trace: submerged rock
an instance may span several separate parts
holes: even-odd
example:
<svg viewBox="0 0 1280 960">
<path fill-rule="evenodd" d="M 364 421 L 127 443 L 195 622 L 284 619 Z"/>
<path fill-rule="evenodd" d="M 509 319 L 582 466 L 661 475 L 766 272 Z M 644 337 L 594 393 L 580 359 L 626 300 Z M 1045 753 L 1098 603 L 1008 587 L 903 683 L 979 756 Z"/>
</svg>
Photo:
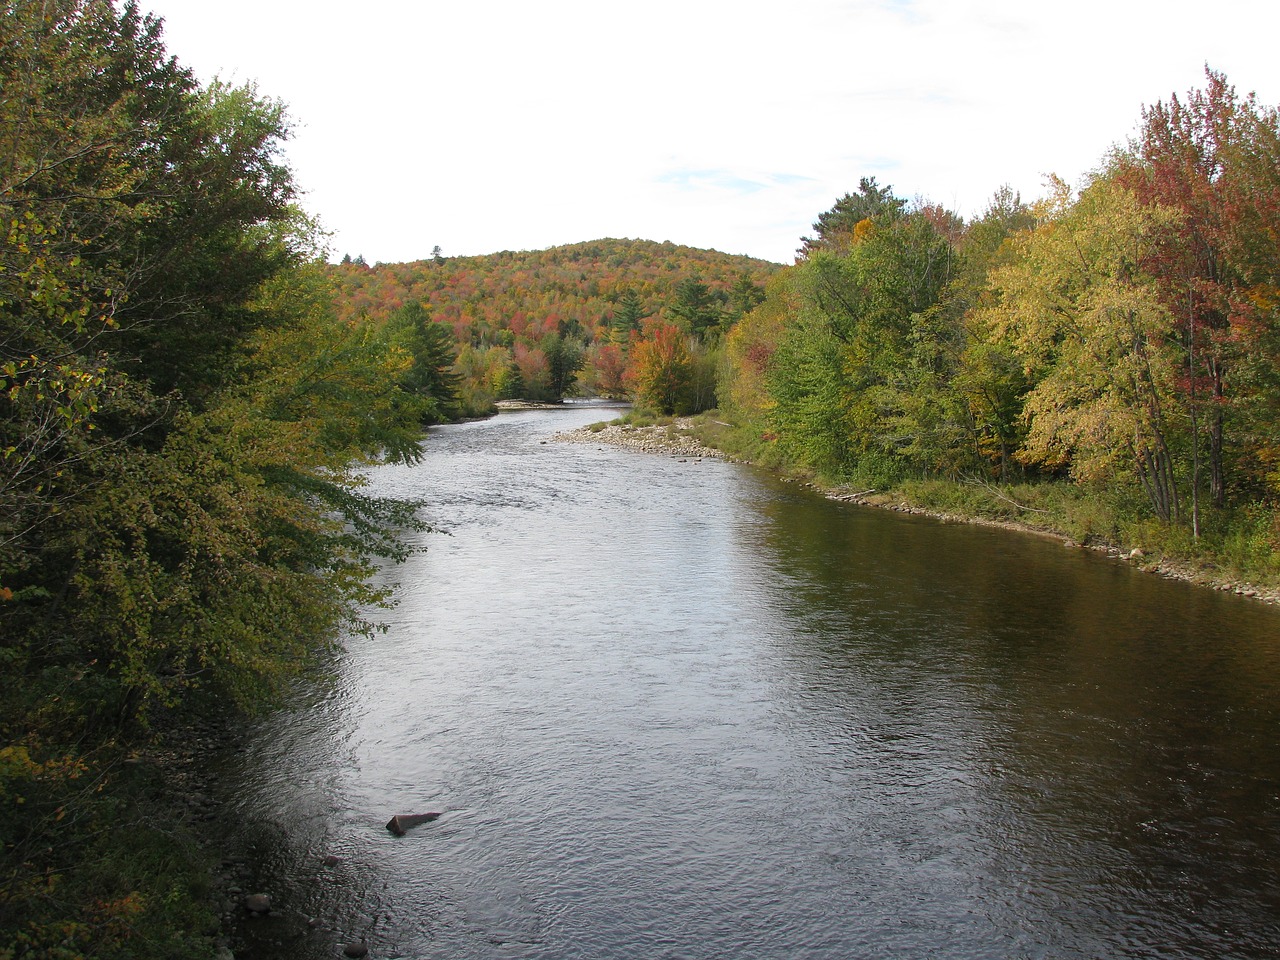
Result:
<svg viewBox="0 0 1280 960">
<path fill-rule="evenodd" d="M 387 824 L 387 829 L 396 836 L 402 836 L 410 829 L 421 824 L 436 820 L 443 814 L 439 812 L 431 812 L 422 814 L 402 815 L 393 816 Z"/>
</svg>

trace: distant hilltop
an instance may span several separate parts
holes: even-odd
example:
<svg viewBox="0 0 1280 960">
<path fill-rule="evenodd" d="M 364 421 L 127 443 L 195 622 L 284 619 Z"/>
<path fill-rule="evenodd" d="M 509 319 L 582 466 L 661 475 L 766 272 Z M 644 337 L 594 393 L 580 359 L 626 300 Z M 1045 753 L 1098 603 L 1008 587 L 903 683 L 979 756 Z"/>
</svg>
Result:
<svg viewBox="0 0 1280 960">
<path fill-rule="evenodd" d="M 630 396 L 635 386 L 635 344 L 651 343 L 659 330 L 678 329 L 690 336 L 704 379 L 714 379 L 711 344 L 764 298 L 766 281 L 785 267 L 762 259 L 649 240 L 601 239 L 535 251 L 506 251 L 480 256 L 444 257 L 437 249 L 429 259 L 406 263 L 369 265 L 351 257 L 328 268 L 337 285 L 336 313 L 345 322 L 406 323 L 405 310 L 449 329 L 456 345 L 457 415 L 472 416 L 491 410 L 496 399 L 554 401 L 573 392 L 612 397 Z"/>
</svg>

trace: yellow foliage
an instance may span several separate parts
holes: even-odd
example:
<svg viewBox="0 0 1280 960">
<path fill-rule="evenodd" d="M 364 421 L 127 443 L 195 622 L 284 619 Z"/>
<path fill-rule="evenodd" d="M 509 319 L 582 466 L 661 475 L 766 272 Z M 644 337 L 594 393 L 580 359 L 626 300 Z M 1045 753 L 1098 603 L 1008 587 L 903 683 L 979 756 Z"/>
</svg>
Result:
<svg viewBox="0 0 1280 960">
<path fill-rule="evenodd" d="M 999 301 L 979 314 L 995 335 L 1011 343 L 1036 385 L 1026 397 L 1023 413 L 1029 428 L 1019 459 L 1054 469 L 1066 467 L 1081 481 L 1098 480 L 1135 463 L 1163 444 L 1174 399 L 1175 361 L 1171 348 L 1173 324 L 1152 281 L 1140 267 L 1158 229 L 1172 221 L 1173 212 L 1140 204 L 1132 193 L 1102 179 L 1089 186 L 1074 203 L 1061 180 L 1039 212 L 1048 219 L 1039 227 L 1017 238 L 1018 260 L 992 272 Z"/>
</svg>

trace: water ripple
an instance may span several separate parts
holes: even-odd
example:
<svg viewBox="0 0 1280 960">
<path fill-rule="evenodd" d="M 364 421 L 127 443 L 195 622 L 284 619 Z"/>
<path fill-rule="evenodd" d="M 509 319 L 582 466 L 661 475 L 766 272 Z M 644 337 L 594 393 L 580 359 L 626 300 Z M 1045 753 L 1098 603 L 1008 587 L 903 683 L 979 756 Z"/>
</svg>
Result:
<svg viewBox="0 0 1280 960">
<path fill-rule="evenodd" d="M 241 813 L 286 895 L 322 921 L 317 940 L 358 929 L 383 956 L 457 958 L 941 958 L 1273 957 L 1280 935 L 1279 629 L 1276 613 L 1135 574 L 1037 540 L 834 505 L 728 463 L 693 463 L 545 441 L 552 432 L 599 417 L 582 411 L 513 415 L 432 432 L 423 464 L 374 471 L 376 492 L 427 498 L 427 517 L 451 530 L 390 575 L 401 584 L 387 634 L 350 640 L 335 691 L 272 720 L 240 764 Z M 381 827 L 391 812 L 447 811 L 439 821 L 395 839 Z M 316 880 L 315 861 L 328 849 L 342 853 L 343 867 Z M 275 952 L 306 957 L 317 939 Z"/>
</svg>

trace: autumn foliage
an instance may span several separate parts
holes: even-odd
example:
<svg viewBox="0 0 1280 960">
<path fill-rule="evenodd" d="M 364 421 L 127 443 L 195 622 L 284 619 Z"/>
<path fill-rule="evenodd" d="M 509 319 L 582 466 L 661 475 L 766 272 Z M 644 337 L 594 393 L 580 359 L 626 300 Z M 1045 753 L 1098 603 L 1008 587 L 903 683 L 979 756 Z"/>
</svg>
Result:
<svg viewBox="0 0 1280 960">
<path fill-rule="evenodd" d="M 338 285 L 337 314 L 348 321 L 366 320 L 377 325 L 407 305 L 418 305 L 454 334 L 464 412 L 485 412 L 496 398 L 558 399 L 569 392 L 615 397 L 626 396 L 638 345 L 651 339 L 657 330 L 673 325 L 685 333 L 695 350 L 713 348 L 723 333 L 761 299 L 765 280 L 782 267 L 766 261 L 652 241 L 606 239 L 537 251 L 506 251 L 484 256 L 435 258 L 411 263 L 367 265 L 349 258 L 330 268 Z M 563 364 L 566 350 L 581 362 L 571 379 L 555 375 L 556 360 Z"/>
<path fill-rule="evenodd" d="M 1278 112 L 1236 92 L 1222 75 L 1207 69 L 1205 87 L 1143 109 L 1136 134 L 1077 189 L 1051 177 L 1046 197 L 1032 204 L 1001 190 L 983 215 L 967 223 L 935 205 L 898 198 L 870 177 L 818 219 L 797 263 L 770 281 L 767 301 L 740 321 L 727 338 L 721 409 L 792 462 L 830 478 L 872 487 L 912 477 L 948 477 L 972 483 L 1071 481 L 1130 512 L 1200 536 L 1235 537 L 1266 568 L 1280 534 L 1273 508 L 1280 496 L 1280 152 Z"/>
</svg>

